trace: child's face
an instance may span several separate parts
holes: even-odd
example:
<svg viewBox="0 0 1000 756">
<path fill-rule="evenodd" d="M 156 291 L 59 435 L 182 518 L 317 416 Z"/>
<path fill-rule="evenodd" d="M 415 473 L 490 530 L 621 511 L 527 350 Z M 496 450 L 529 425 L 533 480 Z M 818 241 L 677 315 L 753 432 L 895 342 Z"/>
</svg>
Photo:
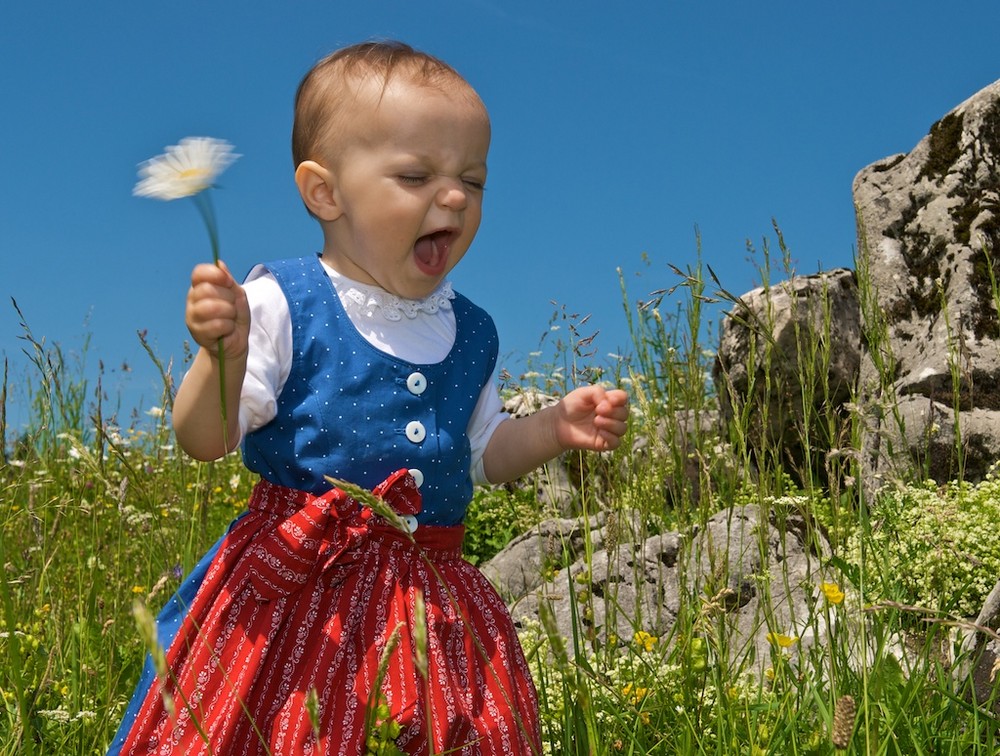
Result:
<svg viewBox="0 0 1000 756">
<path fill-rule="evenodd" d="M 324 260 L 342 274 L 365 283 L 373 283 L 398 296 L 413 299 L 427 297 L 463 257 L 479 228 L 490 134 L 489 124 L 483 109 L 456 94 L 395 79 L 384 91 L 373 82 L 361 84 L 356 115 L 352 113 L 350 130 L 354 136 L 341 156 L 326 166 L 330 171 L 337 212 L 332 222 L 325 224 Z"/>
</svg>

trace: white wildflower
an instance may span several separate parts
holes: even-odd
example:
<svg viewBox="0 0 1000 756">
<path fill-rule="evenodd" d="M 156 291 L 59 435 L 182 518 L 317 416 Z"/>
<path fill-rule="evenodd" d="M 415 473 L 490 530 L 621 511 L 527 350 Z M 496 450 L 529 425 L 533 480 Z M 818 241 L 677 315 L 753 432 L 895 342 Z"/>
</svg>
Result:
<svg viewBox="0 0 1000 756">
<path fill-rule="evenodd" d="M 42 717 L 58 723 L 68 723 L 71 719 L 70 713 L 62 709 L 54 709 L 50 710 L 41 710 L 37 711 L 37 714 Z"/>
<path fill-rule="evenodd" d="M 206 137 L 189 137 L 181 140 L 178 145 L 168 146 L 165 154 L 153 158 L 142 163 L 139 168 L 140 180 L 132 192 L 136 196 L 165 200 L 172 200 L 192 196 L 212 186 L 216 177 L 240 156 L 232 152 L 232 145 L 224 141 Z"/>
</svg>

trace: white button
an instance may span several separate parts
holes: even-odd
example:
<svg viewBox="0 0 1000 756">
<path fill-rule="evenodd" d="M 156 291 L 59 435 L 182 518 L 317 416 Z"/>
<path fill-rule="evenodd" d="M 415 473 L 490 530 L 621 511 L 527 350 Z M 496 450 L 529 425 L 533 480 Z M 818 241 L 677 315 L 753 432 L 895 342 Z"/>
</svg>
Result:
<svg viewBox="0 0 1000 756">
<path fill-rule="evenodd" d="M 416 486 L 418 488 L 422 486 L 424 480 L 424 476 L 421 470 L 416 468 L 410 468 L 408 471 L 413 478 Z"/>
<path fill-rule="evenodd" d="M 407 532 L 411 533 L 415 532 L 418 527 L 418 522 L 415 516 L 411 515 L 407 515 L 402 518 L 403 522 L 406 526 Z"/>
<path fill-rule="evenodd" d="M 407 438 L 413 443 L 419 443 L 423 441 L 426 435 L 426 431 L 423 425 L 418 421 L 412 421 L 407 424 L 405 431 Z"/>
<path fill-rule="evenodd" d="M 407 380 L 407 387 L 410 392 L 415 395 L 420 395 L 427 389 L 427 381 L 424 375 L 419 372 L 415 372 L 410 374 Z"/>
</svg>

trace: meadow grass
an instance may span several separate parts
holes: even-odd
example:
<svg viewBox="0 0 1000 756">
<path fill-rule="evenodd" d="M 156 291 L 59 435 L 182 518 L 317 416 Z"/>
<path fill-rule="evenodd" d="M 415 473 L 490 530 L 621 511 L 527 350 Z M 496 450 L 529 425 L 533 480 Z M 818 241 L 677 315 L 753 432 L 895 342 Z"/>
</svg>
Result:
<svg viewBox="0 0 1000 756">
<path fill-rule="evenodd" d="M 564 517 L 596 514 L 640 523 L 641 536 L 672 532 L 691 534 L 717 512 L 739 503 L 780 524 L 794 513 L 830 545 L 808 612 L 794 628 L 774 627 L 765 602 L 758 628 L 772 640 L 769 659 L 753 659 L 737 643 L 720 586 L 683 594 L 676 622 L 667 635 L 651 636 L 642 617 L 630 618 L 630 637 L 594 636 L 580 620 L 569 637 L 560 636 L 547 605 L 522 634 L 541 699 L 545 750 L 553 754 L 992 754 L 1000 748 L 992 701 L 973 704 L 964 685 L 952 678 L 956 644 L 952 629 L 997 576 L 993 551 L 963 561 L 961 574 L 932 550 L 921 552 L 910 546 L 973 533 L 969 550 L 982 546 L 997 515 L 998 484 L 938 486 L 924 482 L 918 465 L 894 494 L 868 502 L 859 479 L 859 424 L 820 399 L 830 390 L 821 379 L 830 358 L 829 324 L 797 334 L 803 409 L 796 427 L 808 460 L 792 477 L 785 469 L 785 451 L 757 432 L 770 407 L 754 398 L 736 407 L 725 437 L 699 420 L 719 407 L 710 373 L 714 356 L 708 313 L 739 302 L 698 264 L 671 272 L 673 284 L 636 301 L 621 287 L 633 343 L 632 354 L 609 362 L 594 355 L 586 318 L 560 310 L 553 319 L 565 339 L 548 345 L 550 355 L 505 390 L 536 388 L 558 394 L 581 379 L 623 384 L 631 391 L 633 417 L 627 442 L 611 457 L 576 460 L 581 492 Z M 139 675 L 146 649 L 134 615 L 137 606 L 155 612 L 246 502 L 253 482 L 235 454 L 211 465 L 194 462 L 176 449 L 168 421 L 173 391 L 169 369 L 157 363 L 165 383 L 159 410 L 123 428 L 104 410 L 100 387 L 88 384 L 80 366 L 23 326 L 31 358 L 27 383 L 30 421 L 15 432 L 5 427 L 10 380 L 6 366 L 0 396 L 0 430 L 5 437 L 0 464 L 0 646 L 5 662 L 0 672 L 0 754 L 101 754 L 107 746 Z M 480 563 L 547 515 L 530 486 L 478 491 L 469 514 L 468 558 Z M 781 392 L 784 378 L 763 317 L 756 344 L 753 397 Z M 884 323 L 873 315 L 865 337 L 888 386 L 892 367 Z M 582 619 L 600 598 L 588 594 L 585 579 L 568 591 Z M 939 513 L 908 541 L 907 532 L 915 508 Z M 384 741 L 393 736 L 376 699 L 370 718 Z M 760 280 L 770 287 L 770 251 L 765 243 Z M 794 272 L 779 232 L 782 276 Z M 859 269 L 862 307 L 876 310 Z M 833 452 L 809 460 L 819 437 Z M 807 633 L 820 642 L 800 643 Z"/>
</svg>

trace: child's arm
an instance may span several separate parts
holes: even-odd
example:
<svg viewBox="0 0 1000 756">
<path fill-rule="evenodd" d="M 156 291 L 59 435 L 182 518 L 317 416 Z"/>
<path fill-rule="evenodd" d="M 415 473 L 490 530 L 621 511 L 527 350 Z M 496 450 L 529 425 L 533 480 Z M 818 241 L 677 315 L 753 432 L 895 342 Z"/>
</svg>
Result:
<svg viewBox="0 0 1000 756">
<path fill-rule="evenodd" d="M 173 408 L 173 425 L 178 443 L 192 457 L 205 461 L 217 459 L 235 448 L 239 441 L 238 410 L 247 357 L 250 319 L 250 312 L 245 293 L 224 265 L 201 264 L 195 268 L 187 297 L 185 321 L 193 338 L 200 348 L 178 391 Z M 224 437 L 220 402 L 219 345 L 221 337 L 225 358 L 225 389 L 227 428 Z"/>
<path fill-rule="evenodd" d="M 496 484 L 516 479 L 569 449 L 604 451 L 617 448 L 626 430 L 628 417 L 627 394 L 621 390 L 606 390 L 600 386 L 587 386 L 576 389 L 568 394 L 556 404 L 526 417 L 506 420 L 497 427 L 488 443 L 483 457 L 484 471 L 488 480 Z"/>
</svg>

